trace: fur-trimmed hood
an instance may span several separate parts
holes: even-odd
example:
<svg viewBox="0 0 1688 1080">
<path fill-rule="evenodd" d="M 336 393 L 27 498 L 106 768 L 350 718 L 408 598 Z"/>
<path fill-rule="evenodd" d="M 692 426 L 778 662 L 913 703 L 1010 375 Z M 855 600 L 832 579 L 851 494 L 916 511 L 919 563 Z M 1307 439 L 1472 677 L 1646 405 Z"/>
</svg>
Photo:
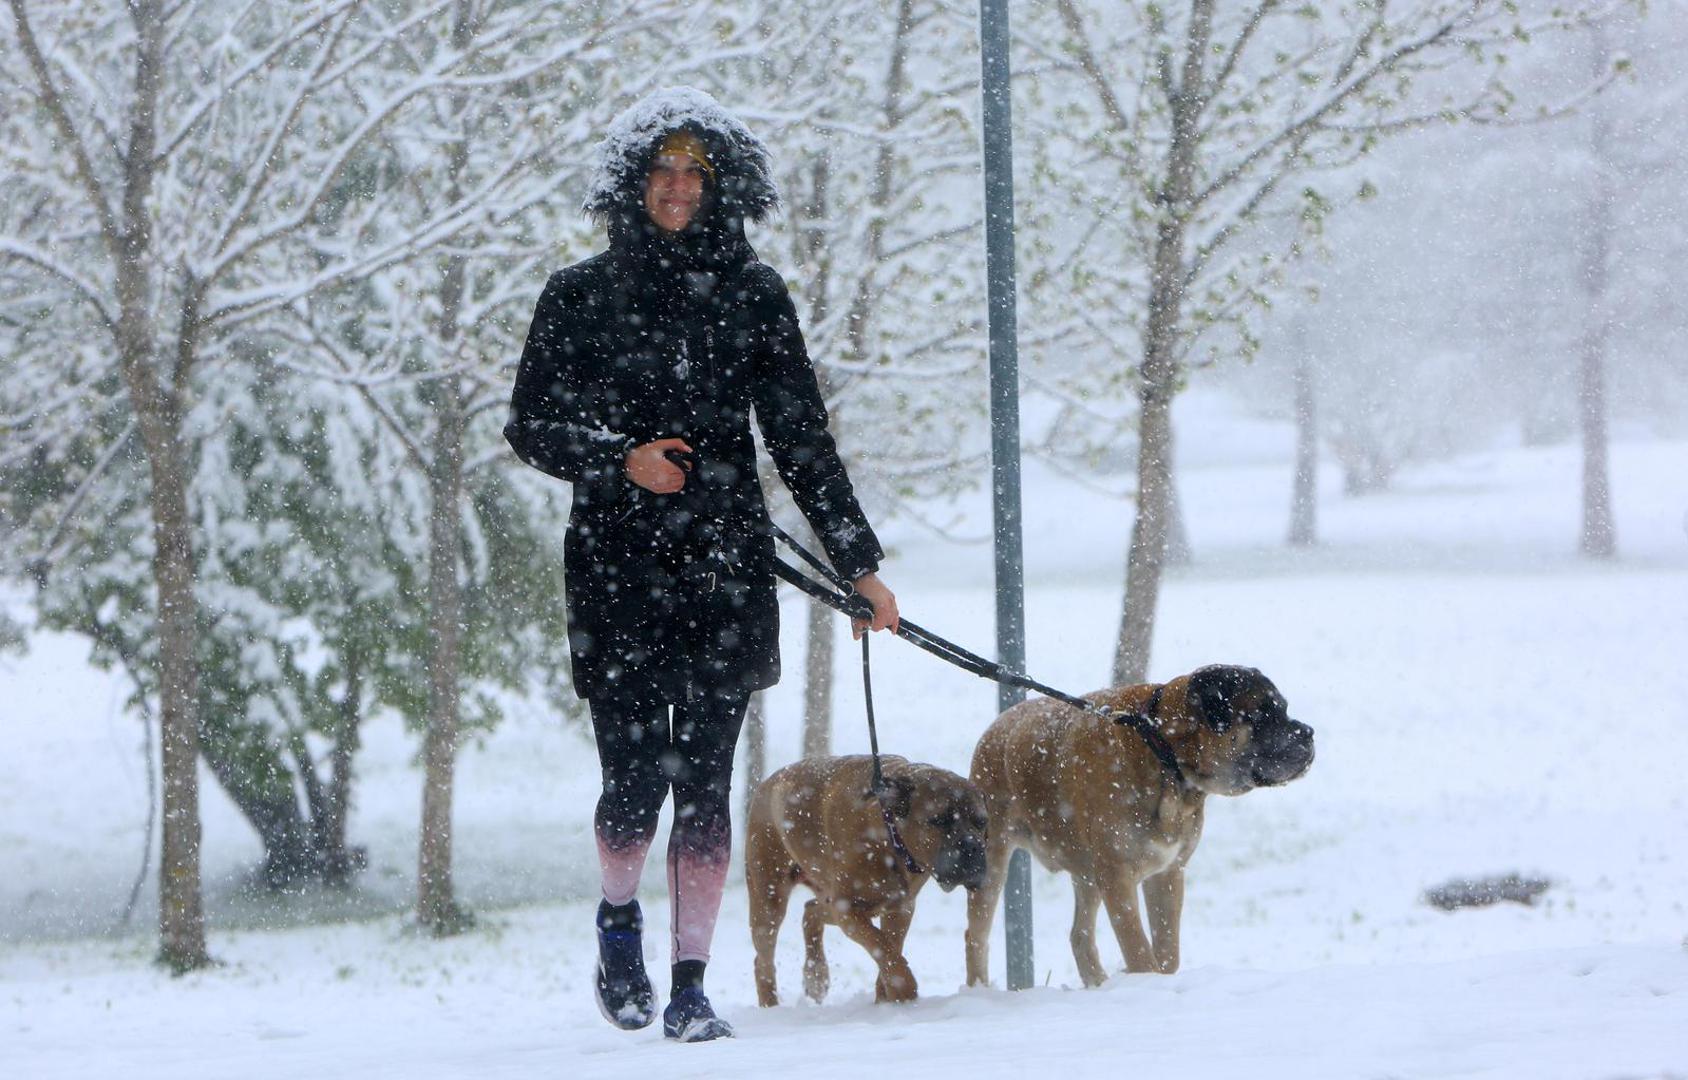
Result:
<svg viewBox="0 0 1688 1080">
<path fill-rule="evenodd" d="M 767 147 L 708 93 L 689 87 L 670 87 L 652 93 L 613 119 L 596 152 L 589 190 L 582 209 L 595 219 L 609 223 L 642 210 L 643 186 L 654 151 L 667 135 L 682 128 L 697 136 L 707 149 L 715 173 L 711 193 L 714 213 L 760 222 L 779 206 L 781 196 L 773 179 Z"/>
</svg>

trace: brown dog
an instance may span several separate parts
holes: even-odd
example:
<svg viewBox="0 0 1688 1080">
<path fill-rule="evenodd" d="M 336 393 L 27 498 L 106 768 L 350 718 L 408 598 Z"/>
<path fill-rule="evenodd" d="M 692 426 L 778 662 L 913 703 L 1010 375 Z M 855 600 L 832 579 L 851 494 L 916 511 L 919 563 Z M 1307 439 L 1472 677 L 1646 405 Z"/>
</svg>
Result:
<svg viewBox="0 0 1688 1080">
<path fill-rule="evenodd" d="M 871 791 L 872 765 L 867 755 L 809 759 L 781 768 L 762 782 L 752 799 L 747 827 L 746 873 L 759 1005 L 776 1006 L 775 947 L 793 886 L 804 883 L 816 894 L 803 912 L 805 992 L 818 1003 L 828 993 L 829 972 L 821 941 L 826 924 L 836 925 L 874 957 L 879 969 L 875 998 L 880 1001 L 909 1001 L 917 998 L 917 983 L 902 952 L 919 891 L 931 876 L 947 891 L 958 885 L 975 890 L 985 876 L 985 802 L 973 784 L 955 773 L 892 756 L 880 759 L 887 786 L 884 805 Z M 889 808 L 903 850 L 892 843 L 882 806 Z"/>
<path fill-rule="evenodd" d="M 1256 787 L 1280 785 L 1303 775 L 1313 760 L 1313 729 L 1288 717 L 1283 697 L 1266 677 L 1251 667 L 1208 666 L 1164 684 L 1122 687 L 1089 695 L 1086 700 L 1148 719 L 1177 757 L 1177 775 L 1160 761 L 1142 736 L 1124 724 L 1048 699 L 1032 700 L 1005 711 L 983 735 L 975 751 L 970 775 L 985 796 L 990 823 L 986 881 L 970 894 L 966 954 L 969 985 L 988 983 L 989 935 L 1012 848 L 1028 848 L 1049 868 L 1070 873 L 1076 897 L 1070 942 L 1083 983 L 1095 987 L 1107 978 L 1094 941 L 1097 906 L 1105 905 L 1129 972 L 1175 972 L 1179 964 L 1179 935 L 1185 867 L 1200 840 L 1206 795 L 1238 795 Z M 1138 887 L 1146 903 L 1152 946 L 1139 911 Z"/>
</svg>

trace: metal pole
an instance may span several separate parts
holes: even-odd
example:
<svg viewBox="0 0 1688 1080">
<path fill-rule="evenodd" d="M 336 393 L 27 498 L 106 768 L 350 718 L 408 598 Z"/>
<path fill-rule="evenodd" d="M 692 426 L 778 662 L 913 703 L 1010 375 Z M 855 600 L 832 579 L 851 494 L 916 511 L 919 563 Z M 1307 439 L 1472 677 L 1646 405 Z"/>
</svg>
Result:
<svg viewBox="0 0 1688 1080">
<path fill-rule="evenodd" d="M 1019 673 L 1025 669 L 1017 344 L 1016 277 L 1014 239 L 1012 124 L 1007 0 L 981 0 L 982 100 L 990 359 L 997 642 L 999 662 Z M 1011 859 L 1004 901 L 1007 985 L 1013 991 L 1033 985 L 1032 920 L 1029 855 L 1017 850 Z M 1024 689 L 1000 686 L 999 709 L 1006 709 L 1025 699 Z"/>
</svg>

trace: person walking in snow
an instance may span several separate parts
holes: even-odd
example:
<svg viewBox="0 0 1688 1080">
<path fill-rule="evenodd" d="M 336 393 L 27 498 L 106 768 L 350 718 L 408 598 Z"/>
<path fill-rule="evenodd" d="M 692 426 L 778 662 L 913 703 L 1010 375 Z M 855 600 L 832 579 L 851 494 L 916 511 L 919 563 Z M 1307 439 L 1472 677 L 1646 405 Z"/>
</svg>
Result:
<svg viewBox="0 0 1688 1080">
<path fill-rule="evenodd" d="M 856 621 L 855 633 L 896 627 L 897 600 L 876 574 L 883 553 L 845 475 L 786 284 L 750 249 L 743 222 L 761 220 L 779 204 L 765 146 L 707 94 L 687 87 L 658 91 L 615 119 L 599 148 L 585 211 L 608 226 L 608 250 L 551 276 L 539 300 L 522 355 L 505 436 L 522 461 L 572 484 L 572 509 L 564 544 L 570 655 L 574 688 L 588 703 L 603 773 L 594 822 L 604 894 L 598 912 L 597 1004 L 613 1025 L 636 1030 L 654 1021 L 654 993 L 644 965 L 637 889 L 662 803 L 672 788 L 676 810 L 666 853 L 673 927 L 671 997 L 663 1015 L 665 1036 L 689 1042 L 730 1036 L 732 1027 L 715 1015 L 702 984 L 730 857 L 729 789 L 735 746 L 750 694 L 779 677 L 778 617 L 770 520 L 758 480 L 750 417 L 754 413 L 771 458 L 834 565 L 873 606 L 874 619 Z"/>
</svg>

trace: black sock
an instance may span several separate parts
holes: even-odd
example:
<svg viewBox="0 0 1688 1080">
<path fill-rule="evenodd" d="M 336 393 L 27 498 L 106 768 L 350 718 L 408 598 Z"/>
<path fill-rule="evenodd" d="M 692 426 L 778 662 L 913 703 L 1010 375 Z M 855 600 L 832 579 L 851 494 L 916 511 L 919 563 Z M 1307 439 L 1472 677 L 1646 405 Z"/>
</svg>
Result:
<svg viewBox="0 0 1688 1080">
<path fill-rule="evenodd" d="M 597 914 L 597 924 L 600 930 L 625 930 L 642 931 L 642 915 L 638 902 L 634 900 L 622 905 L 612 905 L 605 899 L 600 904 Z"/>
<path fill-rule="evenodd" d="M 676 962 L 672 967 L 671 997 L 688 988 L 695 987 L 702 988 L 706 962 L 698 960 Z"/>
</svg>

